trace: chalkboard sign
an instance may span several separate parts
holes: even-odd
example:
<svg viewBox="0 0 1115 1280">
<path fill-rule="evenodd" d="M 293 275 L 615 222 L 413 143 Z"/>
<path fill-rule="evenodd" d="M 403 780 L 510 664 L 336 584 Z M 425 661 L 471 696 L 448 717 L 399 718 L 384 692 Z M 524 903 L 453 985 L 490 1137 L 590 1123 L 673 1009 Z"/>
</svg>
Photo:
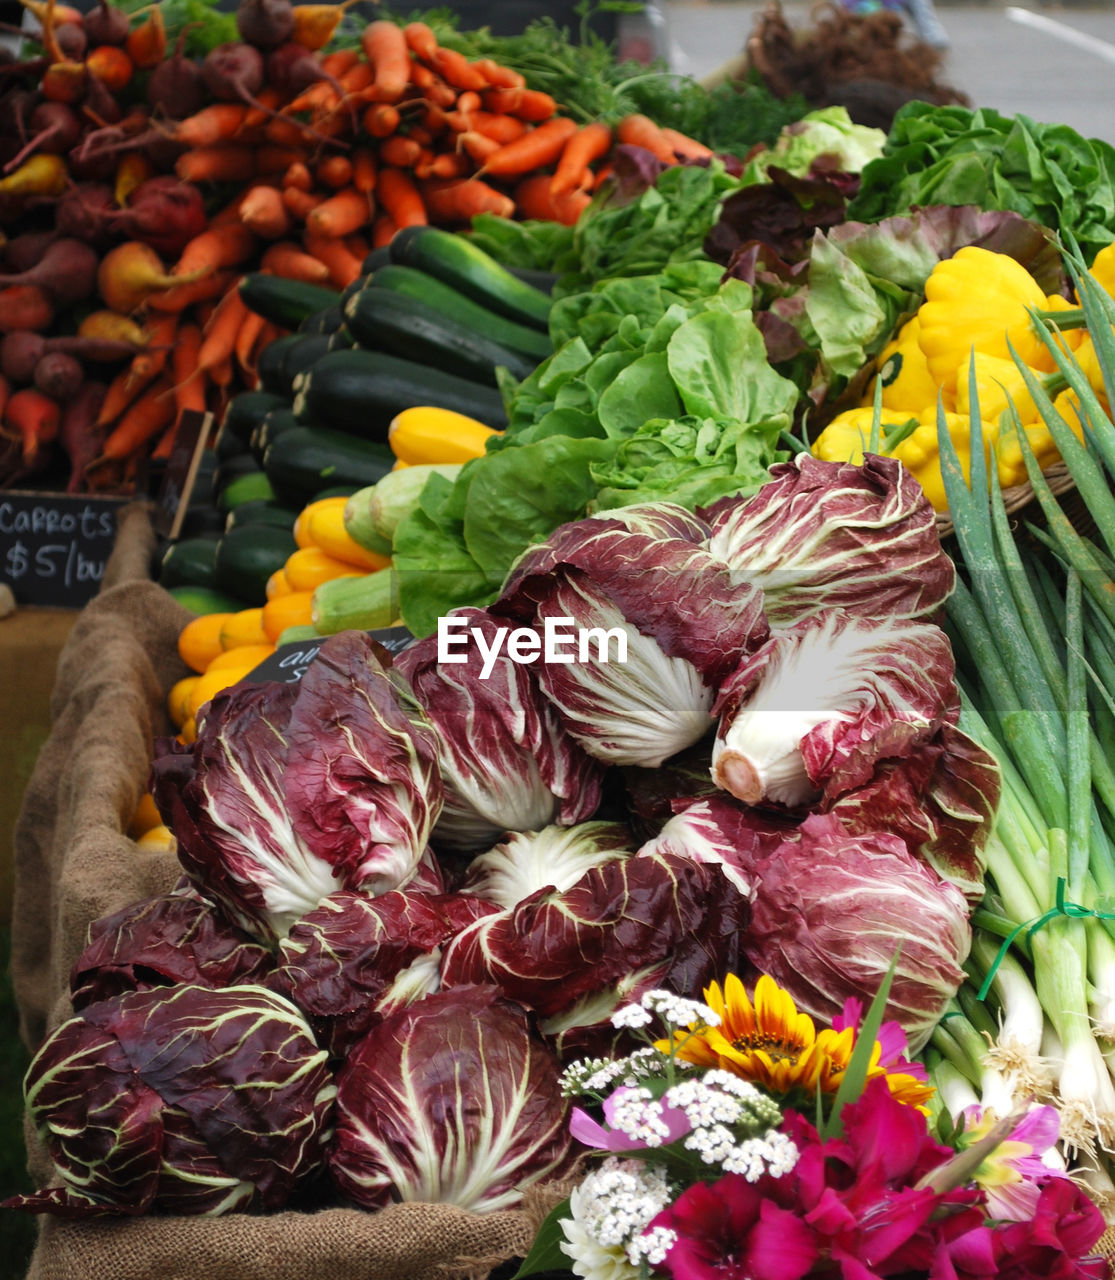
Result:
<svg viewBox="0 0 1115 1280">
<path fill-rule="evenodd" d="M 177 427 L 174 444 L 169 457 L 156 503 L 153 524 L 156 532 L 171 540 L 178 538 L 214 420 L 212 413 L 184 409 Z"/>
<path fill-rule="evenodd" d="M 98 592 L 117 533 L 116 511 L 130 498 L 122 496 L 86 496 L 27 491 L 0 492 L 0 581 L 9 584 L 19 604 L 80 608 Z"/>
<path fill-rule="evenodd" d="M 243 678 L 243 682 L 254 683 L 269 682 L 296 683 L 300 681 L 315 658 L 328 637 L 318 639 L 292 643 L 281 646 Z M 409 645 L 415 637 L 408 629 L 402 626 L 369 631 L 367 634 L 384 647 L 393 656 Z"/>
</svg>

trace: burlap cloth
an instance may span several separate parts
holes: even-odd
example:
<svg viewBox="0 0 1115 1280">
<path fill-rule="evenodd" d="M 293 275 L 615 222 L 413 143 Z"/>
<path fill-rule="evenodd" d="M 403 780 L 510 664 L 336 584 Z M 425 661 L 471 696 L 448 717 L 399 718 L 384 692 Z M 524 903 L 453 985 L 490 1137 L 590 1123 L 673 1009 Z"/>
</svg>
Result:
<svg viewBox="0 0 1115 1280">
<path fill-rule="evenodd" d="M 173 855 L 142 853 L 123 832 L 145 787 L 153 737 L 170 731 L 164 708 L 166 691 L 187 671 L 177 655 L 177 634 L 192 615 L 149 578 L 155 542 L 146 506 L 133 504 L 121 510 L 119 534 L 99 594 L 82 611 L 60 656 L 51 705 L 52 727 L 29 782 L 14 833 L 15 878 L 12 935 L 12 971 L 23 1039 L 33 1052 L 52 1028 L 69 1016 L 68 975 L 91 921 L 143 897 L 167 891 L 181 872 Z M 479 1215 L 445 1205 L 405 1204 L 374 1213 L 345 1208 L 264 1216 L 105 1218 L 77 1223 L 44 1216 L 27 1280 L 380 1280 L 444 1280 L 485 1275 L 499 1262 L 526 1253 L 540 1220 L 565 1191 L 556 1187 L 530 1195 L 522 1210 Z M 33 1133 L 27 1132 L 29 1167 L 37 1186 L 51 1182 L 50 1160 Z"/>
</svg>

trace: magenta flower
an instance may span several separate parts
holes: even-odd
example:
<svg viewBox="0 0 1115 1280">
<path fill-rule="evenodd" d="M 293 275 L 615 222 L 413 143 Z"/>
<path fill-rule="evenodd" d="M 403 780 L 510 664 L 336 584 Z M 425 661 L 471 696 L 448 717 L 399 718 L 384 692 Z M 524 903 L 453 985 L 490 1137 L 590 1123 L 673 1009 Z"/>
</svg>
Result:
<svg viewBox="0 0 1115 1280">
<path fill-rule="evenodd" d="M 972 1179 L 986 1194 L 988 1218 L 1000 1220 L 1021 1221 L 1031 1219 L 1036 1211 L 1041 1187 L 1052 1178 L 1067 1178 L 1067 1174 L 1042 1162 L 1042 1154 L 1054 1146 L 1059 1136 L 1059 1117 L 1054 1107 L 1037 1105 L 1023 1115 L 1005 1140 L 986 1157 L 975 1171 Z M 966 1108 L 963 1114 L 964 1127 L 958 1138 L 958 1150 L 964 1150 L 988 1134 L 994 1122 L 994 1116 L 983 1117 L 980 1106 Z"/>
<path fill-rule="evenodd" d="M 586 1146 L 615 1153 L 630 1152 L 669 1144 L 689 1131 L 691 1127 L 683 1111 L 659 1101 L 652 1100 L 648 1090 L 620 1086 L 602 1104 L 607 1127 L 601 1125 L 581 1108 L 572 1108 L 568 1129 L 574 1139 Z"/>
<path fill-rule="evenodd" d="M 881 1050 L 879 1065 L 887 1069 L 888 1073 L 893 1072 L 910 1075 L 923 1082 L 928 1080 L 928 1074 L 923 1064 L 909 1059 L 907 1037 L 902 1027 L 897 1021 L 887 1020 L 882 1023 L 876 1038 Z M 842 1012 L 833 1019 L 832 1028 L 838 1032 L 849 1027 L 858 1035 L 863 1016 L 863 1002 L 854 996 L 845 1000 Z"/>
</svg>

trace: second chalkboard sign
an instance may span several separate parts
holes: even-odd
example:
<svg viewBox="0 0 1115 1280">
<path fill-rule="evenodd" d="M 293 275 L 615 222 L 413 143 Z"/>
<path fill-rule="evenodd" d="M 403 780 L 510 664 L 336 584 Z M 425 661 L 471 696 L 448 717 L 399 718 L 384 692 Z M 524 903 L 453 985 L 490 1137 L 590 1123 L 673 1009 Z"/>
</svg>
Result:
<svg viewBox="0 0 1115 1280">
<path fill-rule="evenodd" d="M 328 638 L 322 636 L 319 640 L 296 642 L 281 646 L 243 678 L 244 682 L 253 683 L 269 682 L 296 683 L 300 681 Z M 369 635 L 393 655 L 407 647 L 414 639 L 413 634 L 404 626 L 369 631 Z"/>
</svg>

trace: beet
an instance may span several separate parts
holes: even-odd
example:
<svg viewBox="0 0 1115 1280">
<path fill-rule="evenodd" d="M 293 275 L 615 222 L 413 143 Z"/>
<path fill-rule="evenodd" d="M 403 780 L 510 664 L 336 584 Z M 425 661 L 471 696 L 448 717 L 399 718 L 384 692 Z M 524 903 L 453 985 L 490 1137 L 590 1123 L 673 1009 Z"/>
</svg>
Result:
<svg viewBox="0 0 1115 1280">
<path fill-rule="evenodd" d="M 23 272 L 35 266 L 42 257 L 46 250 L 58 237 L 54 229 L 39 230 L 23 232 L 10 240 L 3 246 L 3 262 L 6 269 L 12 272 Z"/>
<path fill-rule="evenodd" d="M 236 14 L 237 29 L 242 40 L 253 46 L 263 49 L 274 48 L 289 40 L 294 28 L 293 6 L 289 0 L 240 0 Z"/>
<path fill-rule="evenodd" d="M 123 117 L 123 110 L 116 97 L 104 82 L 96 76 L 89 76 L 86 80 L 85 92 L 82 103 L 83 110 L 90 118 L 94 118 L 106 125 L 116 125 Z"/>
<path fill-rule="evenodd" d="M 20 151 L 10 158 L 4 167 L 5 174 L 17 168 L 33 153 L 42 152 L 57 155 L 66 155 L 74 149 L 81 140 L 84 130 L 82 120 L 72 108 L 62 102 L 44 101 L 35 107 L 30 117 L 29 124 L 32 134 Z"/>
<path fill-rule="evenodd" d="M 201 193 L 198 188 L 173 176 L 161 176 L 146 180 L 137 187 L 127 208 L 114 212 L 112 219 L 117 232 L 148 245 L 164 258 L 177 258 L 188 243 L 205 229 L 208 222 Z"/>
<path fill-rule="evenodd" d="M 71 464 L 71 472 L 66 492 L 75 493 L 85 490 L 85 469 L 100 455 L 104 442 L 111 428 L 110 424 L 97 425 L 96 421 L 107 392 L 106 384 L 92 380 L 83 384 L 78 392 L 63 408 L 59 432 L 59 441 Z"/>
<path fill-rule="evenodd" d="M 111 238 L 112 228 L 105 215 L 117 212 L 113 189 L 107 182 L 82 182 L 69 187 L 59 199 L 55 209 L 55 225 L 61 235 L 74 238 L 95 245 L 102 245 Z"/>
<path fill-rule="evenodd" d="M 315 53 L 298 42 L 290 41 L 269 52 L 266 59 L 267 82 L 282 93 L 292 96 L 302 92 L 311 85 L 323 79 L 332 79 L 323 70 Z"/>
<path fill-rule="evenodd" d="M 33 285 L 43 289 L 55 304 L 67 305 L 84 300 L 92 295 L 96 287 L 99 256 L 93 247 L 74 238 L 60 238 L 48 246 L 39 262 L 23 272 L 0 277 L 0 286 Z"/>
<path fill-rule="evenodd" d="M 201 65 L 204 86 L 213 97 L 220 101 L 246 101 L 252 103 L 265 82 L 265 67 L 263 55 L 253 45 L 237 42 L 231 42 L 216 47 L 207 54 Z"/>
<path fill-rule="evenodd" d="M 156 66 L 149 76 L 146 92 L 147 102 L 161 115 L 175 120 L 187 118 L 206 105 L 207 97 L 200 67 L 196 62 L 184 56 L 184 40 L 186 33 L 185 28 L 179 38 L 175 52 Z"/>
<path fill-rule="evenodd" d="M 84 19 L 85 32 L 89 41 L 94 47 L 102 45 L 123 45 L 128 35 L 130 28 L 130 20 L 127 13 L 120 9 L 109 5 L 106 0 L 101 0 L 100 6 L 86 13 Z"/>
<path fill-rule="evenodd" d="M 56 25 L 54 29 L 54 35 L 60 50 L 69 60 L 80 61 L 84 56 L 88 45 L 87 35 L 83 25 L 76 22 L 64 22 Z"/>
<path fill-rule="evenodd" d="M 83 367 L 77 358 L 69 354 L 55 351 L 45 353 L 34 367 L 32 382 L 34 386 L 51 398 L 63 403 L 75 396 L 82 386 L 85 376 Z"/>
<path fill-rule="evenodd" d="M 12 383 L 16 385 L 24 385 L 31 381 L 37 364 L 46 352 L 46 340 L 41 334 L 24 330 L 18 330 L 5 334 L 0 341 L 0 373 Z"/>
</svg>

